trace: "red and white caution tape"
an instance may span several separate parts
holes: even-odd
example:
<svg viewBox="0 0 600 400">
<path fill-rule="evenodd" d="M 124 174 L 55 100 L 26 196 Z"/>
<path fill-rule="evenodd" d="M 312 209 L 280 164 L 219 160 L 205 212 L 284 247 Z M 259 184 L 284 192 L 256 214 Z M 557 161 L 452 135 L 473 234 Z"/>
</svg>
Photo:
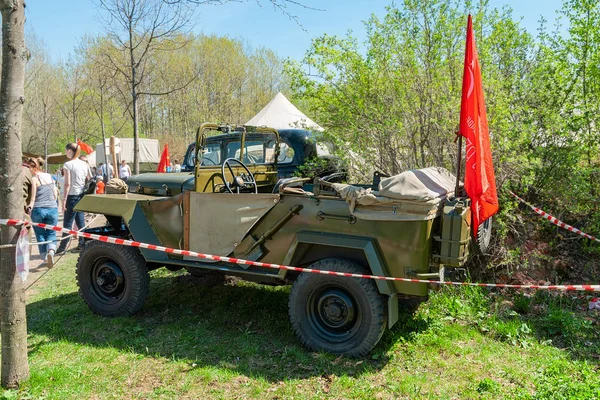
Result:
<svg viewBox="0 0 600 400">
<path fill-rule="evenodd" d="M 539 215 L 546 219 L 550 222 L 560 227 L 587 238 L 595 241 L 600 243 L 600 239 L 588 234 L 583 232 L 580 230 L 557 219 L 551 215 L 536 207 L 528 203 L 528 202 L 521 198 L 511 191 L 508 192 L 513 196 L 519 201 L 531 208 L 535 212 Z"/>
<path fill-rule="evenodd" d="M 600 285 L 530 285 L 502 284 L 459 282 L 438 281 L 380 276 L 373 275 L 355 274 L 280 265 L 214 255 L 199 253 L 191 251 L 171 248 L 117 238 L 70 230 L 65 228 L 44 224 L 11 219 L 0 219 L 0 225 L 16 226 L 24 224 L 71 234 L 76 236 L 115 244 L 148 249 L 163 252 L 219 261 L 236 264 L 301 272 L 357 278 L 418 283 L 447 285 L 507 288 L 532 289 L 562 290 L 567 291 L 586 291 L 591 292 L 600 291 Z"/>
</svg>

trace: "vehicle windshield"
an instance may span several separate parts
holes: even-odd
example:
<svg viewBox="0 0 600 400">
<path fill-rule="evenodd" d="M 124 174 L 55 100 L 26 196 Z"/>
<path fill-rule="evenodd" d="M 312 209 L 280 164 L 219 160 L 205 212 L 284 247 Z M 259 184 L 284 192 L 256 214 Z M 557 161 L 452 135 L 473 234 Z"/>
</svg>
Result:
<svg viewBox="0 0 600 400">
<path fill-rule="evenodd" d="M 264 140 L 246 140 L 244 147 L 244 152 L 242 162 L 246 164 L 255 164 L 272 163 L 274 160 L 274 141 L 267 142 Z M 239 159 L 240 155 L 240 142 L 230 142 L 227 146 L 227 158 L 234 158 Z"/>
<path fill-rule="evenodd" d="M 221 165 L 225 159 L 230 158 L 240 159 L 241 135 L 234 135 L 228 136 L 222 135 L 209 137 L 202 153 L 200 161 L 202 166 L 214 166 Z M 275 162 L 275 153 L 277 140 L 275 134 L 263 133 L 250 133 L 246 135 L 242 161 L 246 164 L 269 164 Z M 192 171 L 195 164 L 195 145 L 191 144 L 188 148 L 185 159 L 185 170 Z M 288 149 L 284 154 L 280 153 L 279 160 L 289 157 L 294 152 Z"/>
<path fill-rule="evenodd" d="M 220 143 L 207 143 L 207 144 L 201 157 L 200 161 L 202 166 L 219 165 L 222 163 Z"/>
<path fill-rule="evenodd" d="M 222 162 L 220 141 L 215 143 L 207 143 L 205 150 L 201 157 L 201 165 L 207 166 L 214 165 L 220 165 Z M 186 155 L 185 162 L 186 169 L 192 171 L 195 164 L 195 145 L 192 143 L 188 148 Z"/>
</svg>

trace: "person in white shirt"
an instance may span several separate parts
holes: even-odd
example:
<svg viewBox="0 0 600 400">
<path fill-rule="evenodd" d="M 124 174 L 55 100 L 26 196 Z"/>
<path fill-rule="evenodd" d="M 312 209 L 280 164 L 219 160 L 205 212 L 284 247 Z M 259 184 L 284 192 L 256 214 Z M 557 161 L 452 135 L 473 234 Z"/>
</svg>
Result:
<svg viewBox="0 0 600 400">
<path fill-rule="evenodd" d="M 102 175 L 104 178 L 105 182 L 107 182 L 114 177 L 114 170 L 113 166 L 109 163 L 107 164 L 103 164 L 101 167 L 101 171 Z M 107 169 L 108 170 L 108 174 L 107 171 Z M 108 165 L 108 169 L 107 168 Z"/>
<path fill-rule="evenodd" d="M 84 190 L 86 182 L 91 176 L 89 165 L 85 162 L 79 159 L 80 149 L 76 143 L 68 143 L 65 148 L 67 157 L 70 161 L 66 162 L 63 169 L 64 175 L 63 204 L 62 205 L 64 214 L 63 223 L 63 228 L 72 229 L 74 220 L 79 230 L 85 226 L 84 212 L 75 212 L 74 208 L 84 195 Z M 68 244 L 69 240 L 62 240 L 55 254 L 60 254 L 64 253 Z M 82 248 L 84 242 L 84 238 L 79 238 L 79 244 L 78 249 Z"/>
<path fill-rule="evenodd" d="M 126 161 L 127 160 L 121 160 L 121 164 L 119 168 L 119 175 L 121 180 L 126 181 L 132 175 L 131 170 L 129 166 Z"/>
<path fill-rule="evenodd" d="M 174 161 L 173 170 L 173 172 L 181 172 L 181 166 L 176 158 Z"/>
</svg>

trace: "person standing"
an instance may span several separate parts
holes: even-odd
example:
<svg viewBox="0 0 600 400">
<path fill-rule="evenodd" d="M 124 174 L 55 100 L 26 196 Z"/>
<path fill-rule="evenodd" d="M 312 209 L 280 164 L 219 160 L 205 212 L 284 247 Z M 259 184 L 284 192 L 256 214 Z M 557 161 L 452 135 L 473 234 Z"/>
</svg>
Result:
<svg viewBox="0 0 600 400">
<path fill-rule="evenodd" d="M 64 215 L 63 224 L 63 228 L 72 229 L 74 220 L 79 229 L 85 226 L 84 213 L 74 211 L 74 208 L 84 195 L 84 191 L 86 180 L 91 179 L 91 174 L 90 169 L 87 163 L 79 159 L 80 147 L 75 143 L 70 143 L 65 146 L 67 158 L 71 161 L 66 162 L 63 169 L 64 175 L 63 208 Z M 63 254 L 66 250 L 69 240 L 62 240 L 55 254 Z M 76 250 L 80 250 L 84 243 L 84 239 L 79 237 L 79 245 Z M 66 236 L 63 232 L 63 237 Z"/>
<path fill-rule="evenodd" d="M 96 194 L 104 194 L 105 192 L 105 183 L 103 182 L 103 178 L 102 176 L 98 176 L 95 178 L 97 181 L 95 193 Z"/>
<path fill-rule="evenodd" d="M 32 182 L 34 201 L 33 208 L 31 214 L 32 221 L 55 226 L 58 224 L 58 190 L 51 175 L 42 171 L 44 160 L 40 158 L 31 158 L 28 160 L 33 177 Z M 49 230 L 37 227 L 33 227 L 36 237 L 38 243 L 43 243 L 38 245 L 41 259 L 46 261 L 47 268 L 52 268 L 54 264 L 54 258 L 56 247 L 56 232 L 53 230 Z"/>
<path fill-rule="evenodd" d="M 122 160 L 119 169 L 119 173 L 120 179 L 124 180 L 122 181 L 127 181 L 128 179 L 132 174 L 131 175 L 131 170 L 129 166 L 126 161 L 127 160 Z"/>
<path fill-rule="evenodd" d="M 114 169 L 110 162 L 106 164 L 102 164 L 101 169 L 102 176 L 104 177 L 104 181 L 107 182 L 114 177 Z"/>
<path fill-rule="evenodd" d="M 61 167 L 57 169 L 56 174 L 56 178 L 59 190 L 60 192 L 64 186 L 64 176 L 62 167 Z"/>
<path fill-rule="evenodd" d="M 178 160 L 176 159 L 175 158 L 173 168 L 173 172 L 175 172 L 176 173 L 181 172 L 181 165 L 180 165 Z"/>
</svg>

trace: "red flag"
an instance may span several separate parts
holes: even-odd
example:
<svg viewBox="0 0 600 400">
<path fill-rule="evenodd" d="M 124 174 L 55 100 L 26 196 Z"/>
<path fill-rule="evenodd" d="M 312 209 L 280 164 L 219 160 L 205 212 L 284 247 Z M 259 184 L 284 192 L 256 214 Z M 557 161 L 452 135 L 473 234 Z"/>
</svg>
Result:
<svg viewBox="0 0 600 400">
<path fill-rule="evenodd" d="M 479 225 L 498 211 L 498 204 L 488 127 L 481 76 L 476 47 L 473 35 L 472 18 L 470 14 L 468 20 L 464 68 L 459 133 L 466 138 L 465 161 L 466 165 L 465 178 L 465 190 L 472 201 L 473 233 L 476 236 Z"/>
<path fill-rule="evenodd" d="M 79 139 L 77 139 L 77 143 L 81 149 L 87 153 L 88 155 L 95 151 L 94 150 L 91 146 L 90 146 Z"/>
<path fill-rule="evenodd" d="M 170 160 L 168 148 L 168 144 L 165 144 L 160 160 L 158 167 L 157 172 L 166 172 L 166 167 L 170 165 Z"/>
</svg>

